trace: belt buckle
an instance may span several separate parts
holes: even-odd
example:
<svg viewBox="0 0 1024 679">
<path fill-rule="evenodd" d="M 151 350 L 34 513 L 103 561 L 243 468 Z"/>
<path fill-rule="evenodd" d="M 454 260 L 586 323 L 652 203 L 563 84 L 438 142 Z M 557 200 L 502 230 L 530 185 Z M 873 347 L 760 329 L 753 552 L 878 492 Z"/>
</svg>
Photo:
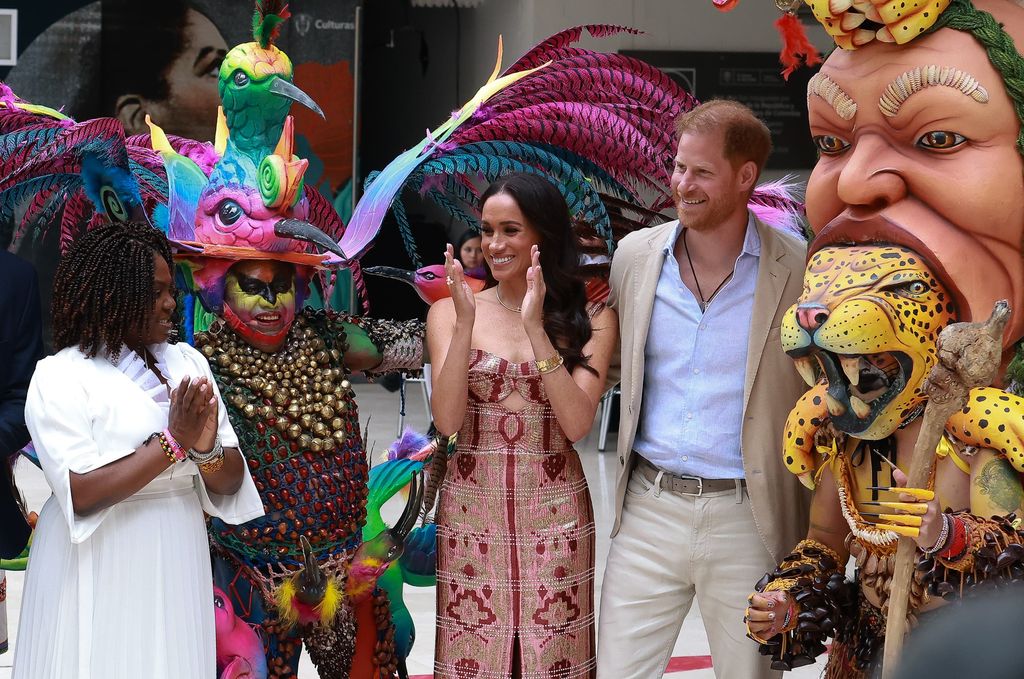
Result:
<svg viewBox="0 0 1024 679">
<path fill-rule="evenodd" d="M 679 476 L 680 480 L 693 480 L 697 481 L 698 485 L 698 489 L 696 493 L 691 493 L 681 492 L 681 494 L 689 496 L 697 497 L 701 497 L 703 492 L 703 480 L 701 477 L 697 477 Z"/>
</svg>

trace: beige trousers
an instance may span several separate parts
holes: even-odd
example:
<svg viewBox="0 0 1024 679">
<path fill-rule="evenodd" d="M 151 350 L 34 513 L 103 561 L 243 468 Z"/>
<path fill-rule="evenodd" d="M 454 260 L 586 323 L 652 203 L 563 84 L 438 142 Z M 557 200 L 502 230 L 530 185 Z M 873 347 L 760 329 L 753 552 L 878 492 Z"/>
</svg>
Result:
<svg viewBox="0 0 1024 679">
<path fill-rule="evenodd" d="M 597 679 L 651 679 L 663 676 L 683 622 L 696 595 L 710 647 L 717 679 L 764 679 L 781 677 L 781 672 L 770 670 L 770 659 L 759 655 L 757 645 L 745 636 L 744 614 L 746 599 L 759 579 L 776 566 L 756 530 L 746 491 L 725 490 L 696 497 L 657 489 L 634 470 L 628 483 L 619 531 L 612 541 L 602 584 L 597 656 Z"/>
</svg>

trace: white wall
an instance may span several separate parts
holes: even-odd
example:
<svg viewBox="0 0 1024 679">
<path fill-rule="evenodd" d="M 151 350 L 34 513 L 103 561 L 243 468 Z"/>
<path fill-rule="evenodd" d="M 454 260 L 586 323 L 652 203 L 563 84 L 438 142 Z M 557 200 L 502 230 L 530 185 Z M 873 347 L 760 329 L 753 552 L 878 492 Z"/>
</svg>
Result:
<svg viewBox="0 0 1024 679">
<path fill-rule="evenodd" d="M 627 26 L 643 30 L 645 34 L 634 36 L 625 34 L 599 39 L 586 36 L 580 45 L 589 48 L 612 52 L 624 49 L 733 51 L 778 51 L 782 43 L 773 24 L 781 16 L 771 0 L 741 0 L 733 12 L 723 13 L 714 8 L 711 0 L 485 0 L 479 7 L 463 12 L 467 19 L 463 48 L 462 89 L 466 99 L 485 81 L 493 67 L 498 33 L 503 35 L 506 66 L 539 41 L 566 28 L 583 24 L 611 24 Z M 809 36 L 820 49 L 827 49 L 831 44 L 823 29 L 816 25 L 807 27 Z"/>
</svg>

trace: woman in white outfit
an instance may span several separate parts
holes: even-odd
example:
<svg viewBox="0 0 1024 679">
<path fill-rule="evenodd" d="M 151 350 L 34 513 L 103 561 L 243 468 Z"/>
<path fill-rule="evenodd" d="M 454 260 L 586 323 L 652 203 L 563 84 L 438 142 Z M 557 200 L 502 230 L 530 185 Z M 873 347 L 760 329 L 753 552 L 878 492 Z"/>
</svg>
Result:
<svg viewBox="0 0 1024 679">
<path fill-rule="evenodd" d="M 61 260 L 55 279 L 53 318 L 55 354 L 39 362 L 26 401 L 26 421 L 52 494 L 40 513 L 29 562 L 14 660 L 13 679 L 214 679 L 216 675 L 213 591 L 203 510 L 230 523 L 241 523 L 264 513 L 205 358 L 186 343 L 168 344 L 174 307 L 173 262 L 165 236 L 148 225 L 120 224 L 95 229 L 77 240 Z"/>
</svg>

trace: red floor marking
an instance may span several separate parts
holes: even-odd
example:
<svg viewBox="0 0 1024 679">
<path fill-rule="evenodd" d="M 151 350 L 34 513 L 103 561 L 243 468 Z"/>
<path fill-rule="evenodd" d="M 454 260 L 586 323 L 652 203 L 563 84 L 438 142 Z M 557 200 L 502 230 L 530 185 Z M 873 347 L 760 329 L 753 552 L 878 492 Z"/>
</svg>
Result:
<svg viewBox="0 0 1024 679">
<path fill-rule="evenodd" d="M 710 655 L 701 655 L 699 656 L 679 656 L 671 658 L 666 669 L 666 673 L 680 672 L 701 669 L 712 668 L 712 659 Z"/>
</svg>

